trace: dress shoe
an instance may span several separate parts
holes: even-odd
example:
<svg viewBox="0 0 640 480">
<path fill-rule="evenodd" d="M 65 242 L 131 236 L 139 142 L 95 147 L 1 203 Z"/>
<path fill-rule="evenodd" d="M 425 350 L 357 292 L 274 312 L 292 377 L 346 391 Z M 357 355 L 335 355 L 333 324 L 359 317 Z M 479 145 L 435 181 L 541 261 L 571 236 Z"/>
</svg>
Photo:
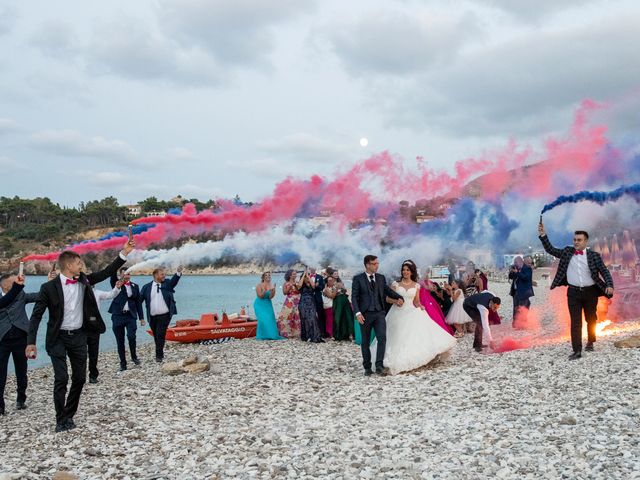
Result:
<svg viewBox="0 0 640 480">
<path fill-rule="evenodd" d="M 136 366 L 140 366 L 141 365 L 141 361 L 137 358 L 133 358 L 135 359 L 132 359 L 132 361 Z"/>
<path fill-rule="evenodd" d="M 119 369 L 119 372 L 117 373 L 121 373 L 127 370 L 127 366 L 125 365 L 121 365 Z"/>
<path fill-rule="evenodd" d="M 569 356 L 569 360 L 576 360 L 581 358 L 581 352 L 574 352 Z"/>
<path fill-rule="evenodd" d="M 589 342 L 586 344 L 585 351 L 589 352 L 593 352 L 594 351 L 594 347 L 593 342 Z"/>
<path fill-rule="evenodd" d="M 474 347 L 474 350 L 479 353 L 482 352 L 482 347 Z"/>
<path fill-rule="evenodd" d="M 373 372 L 370 368 L 366 369 L 365 368 L 364 375 L 366 376 L 370 376 L 374 373 Z"/>
<path fill-rule="evenodd" d="M 0 416 L 1 416 L 5 415 L 5 411 L 4 408 L 1 408 L 0 411 Z"/>
<path fill-rule="evenodd" d="M 24 401 L 17 401 L 16 404 L 16 409 L 19 410 L 23 410 L 27 408 L 27 407 Z"/>
<path fill-rule="evenodd" d="M 57 433 L 64 432 L 70 430 L 70 428 L 65 420 L 64 422 L 58 423 L 56 424 L 55 431 Z"/>
<path fill-rule="evenodd" d="M 163 362 L 163 358 L 157 357 L 155 359 L 156 363 L 161 363 Z"/>
<path fill-rule="evenodd" d="M 389 369 L 385 367 L 376 367 L 375 373 L 379 375 L 388 375 L 389 373 Z"/>
<path fill-rule="evenodd" d="M 69 418 L 70 419 L 67 419 L 65 423 L 67 427 L 68 431 L 69 430 L 76 428 L 76 425 L 73 419 Z"/>
<path fill-rule="evenodd" d="M 92 384 L 96 384 L 98 383 L 98 379 L 93 377 L 90 377 L 89 379 L 89 383 Z"/>
</svg>

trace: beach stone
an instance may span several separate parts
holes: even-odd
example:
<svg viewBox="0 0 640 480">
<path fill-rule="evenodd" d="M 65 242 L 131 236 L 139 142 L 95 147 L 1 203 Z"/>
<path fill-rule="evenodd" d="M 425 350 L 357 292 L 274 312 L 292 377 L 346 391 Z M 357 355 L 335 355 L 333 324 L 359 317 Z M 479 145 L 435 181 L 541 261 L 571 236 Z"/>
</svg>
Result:
<svg viewBox="0 0 640 480">
<path fill-rule="evenodd" d="M 635 335 L 626 338 L 622 340 L 614 342 L 614 346 L 618 348 L 640 348 L 640 335 Z"/>
<path fill-rule="evenodd" d="M 565 416 L 560 419 L 559 424 L 564 425 L 576 425 L 577 423 L 576 419 L 570 416 Z"/>
<path fill-rule="evenodd" d="M 168 362 L 163 364 L 161 370 L 164 375 L 172 376 L 179 375 L 185 373 L 185 371 L 181 363 L 175 362 Z"/>
<path fill-rule="evenodd" d="M 58 471 L 53 475 L 52 480 L 78 480 L 77 476 L 69 472 L 63 471 Z"/>
<path fill-rule="evenodd" d="M 196 364 L 191 364 L 184 367 L 183 368 L 184 372 L 193 374 L 202 373 L 208 371 L 210 367 L 208 363 L 194 363 Z"/>
<path fill-rule="evenodd" d="M 185 367 L 189 365 L 195 364 L 198 363 L 198 357 L 195 355 L 191 355 L 193 356 L 186 357 L 186 358 L 182 360 L 182 366 Z"/>
</svg>

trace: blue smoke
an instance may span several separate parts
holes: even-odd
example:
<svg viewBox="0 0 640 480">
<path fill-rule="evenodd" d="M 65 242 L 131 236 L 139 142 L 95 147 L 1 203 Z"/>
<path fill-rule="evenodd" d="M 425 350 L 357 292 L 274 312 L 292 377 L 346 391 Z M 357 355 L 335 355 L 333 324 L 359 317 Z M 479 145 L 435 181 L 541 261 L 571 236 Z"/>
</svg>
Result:
<svg viewBox="0 0 640 480">
<path fill-rule="evenodd" d="M 629 195 L 638 202 L 640 202 L 640 183 L 628 186 L 623 186 L 615 190 L 609 192 L 595 191 L 582 191 L 572 195 L 558 197 L 555 201 L 549 204 L 545 205 L 541 213 L 542 214 L 560 205 L 567 203 L 576 203 L 584 201 L 590 201 L 602 205 L 609 202 L 618 200 L 623 196 Z"/>
<path fill-rule="evenodd" d="M 127 230 L 121 231 L 111 232 L 103 236 L 96 239 L 86 240 L 72 244 L 74 245 L 78 245 L 90 243 L 94 243 L 113 238 L 117 238 L 120 237 L 124 238 L 128 236 L 128 228 Z M 134 226 L 132 230 L 133 234 L 136 235 L 145 232 L 150 229 L 156 226 L 155 224 L 151 223 L 141 223 Z"/>
</svg>

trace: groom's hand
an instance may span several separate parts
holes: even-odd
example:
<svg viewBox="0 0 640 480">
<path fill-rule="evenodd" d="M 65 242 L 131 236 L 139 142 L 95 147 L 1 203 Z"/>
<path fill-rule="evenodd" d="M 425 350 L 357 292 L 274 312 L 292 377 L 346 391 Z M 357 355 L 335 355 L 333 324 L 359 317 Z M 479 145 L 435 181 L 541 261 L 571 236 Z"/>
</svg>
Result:
<svg viewBox="0 0 640 480">
<path fill-rule="evenodd" d="M 365 322 L 363 315 L 360 313 L 359 312 L 356 316 L 356 318 L 359 324 L 363 325 Z"/>
<path fill-rule="evenodd" d="M 402 298 L 396 300 L 396 304 L 398 307 L 402 307 L 404 303 L 404 299 Z"/>
</svg>

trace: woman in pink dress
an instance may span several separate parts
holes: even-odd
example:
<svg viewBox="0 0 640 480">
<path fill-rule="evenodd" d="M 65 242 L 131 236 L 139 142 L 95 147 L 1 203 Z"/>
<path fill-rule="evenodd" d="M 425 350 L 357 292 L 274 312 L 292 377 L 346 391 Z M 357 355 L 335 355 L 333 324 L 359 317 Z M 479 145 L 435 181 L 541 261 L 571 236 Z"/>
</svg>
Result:
<svg viewBox="0 0 640 480">
<path fill-rule="evenodd" d="M 282 288 L 285 298 L 282 308 L 277 318 L 277 326 L 279 334 L 283 337 L 290 338 L 300 338 L 301 332 L 301 322 L 299 314 L 300 293 L 297 287 L 296 279 L 297 274 L 294 270 L 290 270 L 285 273 L 285 282 Z"/>
<path fill-rule="evenodd" d="M 436 288 L 435 284 L 429 278 L 430 269 L 426 268 L 423 279 L 420 282 L 420 302 L 425 308 L 430 318 L 432 319 L 449 334 L 454 336 L 454 331 L 452 327 L 445 322 L 445 317 L 440 307 L 431 294 Z"/>
</svg>

